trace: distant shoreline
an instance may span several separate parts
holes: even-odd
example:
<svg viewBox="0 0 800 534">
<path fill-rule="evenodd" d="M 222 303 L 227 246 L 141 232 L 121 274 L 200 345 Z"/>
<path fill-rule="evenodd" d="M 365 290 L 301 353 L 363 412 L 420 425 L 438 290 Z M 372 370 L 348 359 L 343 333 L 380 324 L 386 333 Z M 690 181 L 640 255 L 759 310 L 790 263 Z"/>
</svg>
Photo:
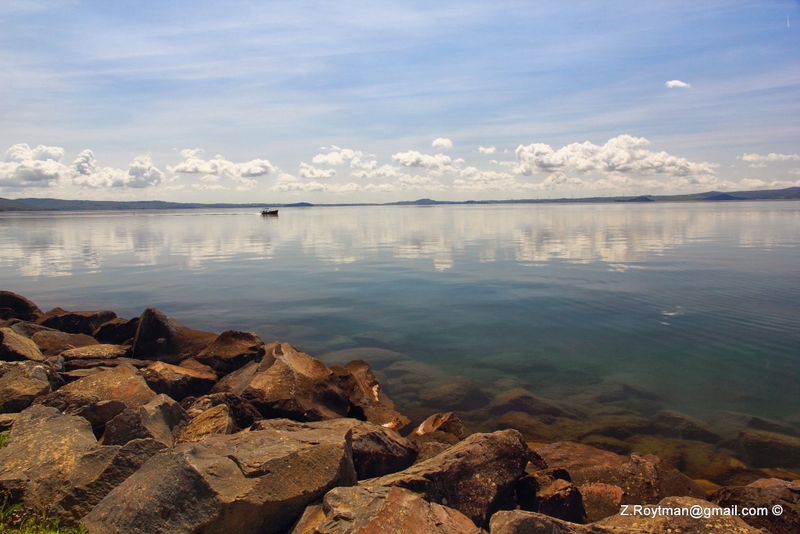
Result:
<svg viewBox="0 0 800 534">
<path fill-rule="evenodd" d="M 793 187 L 785 189 L 725 192 L 713 191 L 681 195 L 651 195 L 573 198 L 543 199 L 442 201 L 425 198 L 412 201 L 403 201 L 384 203 L 354 203 L 314 204 L 306 202 L 290 203 L 246 203 L 242 204 L 226 203 L 188 203 L 157 201 L 101 201 L 42 198 L 0 199 L 0 212 L 11 211 L 90 211 L 190 209 L 235 208 L 291 208 L 296 207 L 333 206 L 451 205 L 496 204 L 601 203 L 699 202 L 728 202 L 762 200 L 800 200 L 800 187 Z"/>
</svg>

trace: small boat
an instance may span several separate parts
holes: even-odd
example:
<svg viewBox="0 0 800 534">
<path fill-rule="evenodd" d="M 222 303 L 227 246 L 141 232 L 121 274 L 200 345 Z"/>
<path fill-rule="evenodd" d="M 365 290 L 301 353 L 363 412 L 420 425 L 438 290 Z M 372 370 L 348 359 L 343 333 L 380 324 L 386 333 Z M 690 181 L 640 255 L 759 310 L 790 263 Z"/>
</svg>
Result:
<svg viewBox="0 0 800 534">
<path fill-rule="evenodd" d="M 278 209 L 265 209 L 261 211 L 261 215 L 268 216 L 277 216 L 278 214 Z"/>
</svg>

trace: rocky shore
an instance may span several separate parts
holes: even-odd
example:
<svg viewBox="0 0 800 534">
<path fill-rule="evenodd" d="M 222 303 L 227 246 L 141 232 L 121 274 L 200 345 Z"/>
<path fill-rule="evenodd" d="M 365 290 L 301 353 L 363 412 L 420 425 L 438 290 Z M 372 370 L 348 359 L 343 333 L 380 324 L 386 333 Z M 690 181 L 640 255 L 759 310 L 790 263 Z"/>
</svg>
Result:
<svg viewBox="0 0 800 534">
<path fill-rule="evenodd" d="M 424 365 L 395 357 L 391 351 L 347 351 L 317 359 L 282 341 L 266 343 L 253 333 L 229 331 L 218 334 L 191 329 L 151 307 L 136 318 L 124 320 L 111 311 L 43 311 L 21 295 L 0 290 L 0 431 L 6 432 L 0 446 L 0 496 L 66 525 L 82 525 L 91 533 L 537 533 L 800 533 L 800 439 L 793 427 L 750 416 L 731 416 L 732 436 L 684 414 L 660 409 L 652 418 L 618 412 L 586 419 L 563 405 L 516 386 L 491 396 L 465 378 L 442 379 L 427 388 Z M 419 400 L 413 413 L 401 413 L 380 388 L 385 382 L 401 395 Z M 734 508 L 763 507 L 770 513 L 754 516 L 724 514 Z M 656 510 L 699 510 L 699 518 Z M 611 387 L 604 395 L 620 395 Z M 547 439 L 568 436 L 575 441 Z"/>
</svg>

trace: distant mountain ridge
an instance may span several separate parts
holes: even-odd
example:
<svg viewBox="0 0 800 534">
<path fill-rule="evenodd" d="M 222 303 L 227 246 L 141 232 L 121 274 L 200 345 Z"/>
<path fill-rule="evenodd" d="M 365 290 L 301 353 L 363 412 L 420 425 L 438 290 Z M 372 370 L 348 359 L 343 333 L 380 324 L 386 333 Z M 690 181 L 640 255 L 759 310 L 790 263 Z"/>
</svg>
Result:
<svg viewBox="0 0 800 534">
<path fill-rule="evenodd" d="M 683 195 L 655 195 L 575 198 L 465 201 L 439 201 L 425 198 L 414 201 L 401 201 L 382 204 L 317 204 L 329 206 L 388 205 L 421 205 L 484 204 L 528 204 L 551 203 L 656 202 L 723 201 L 778 200 L 800 200 L 800 186 L 785 189 L 725 192 L 713 191 Z M 304 202 L 287 204 L 265 203 L 248 203 L 244 204 L 218 203 L 207 204 L 158 201 L 110 201 L 68 200 L 48 198 L 34 198 L 8 199 L 0 198 L 0 211 L 91 211 L 188 209 L 231 208 L 254 208 L 311 207 L 315 204 Z"/>
</svg>

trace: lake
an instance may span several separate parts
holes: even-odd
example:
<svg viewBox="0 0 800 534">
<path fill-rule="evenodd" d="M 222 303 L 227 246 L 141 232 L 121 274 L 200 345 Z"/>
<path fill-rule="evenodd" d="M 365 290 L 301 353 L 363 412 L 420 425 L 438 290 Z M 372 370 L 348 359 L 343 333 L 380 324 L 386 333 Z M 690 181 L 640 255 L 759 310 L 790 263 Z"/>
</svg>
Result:
<svg viewBox="0 0 800 534">
<path fill-rule="evenodd" d="M 221 332 L 228 329 L 254 330 L 266 340 L 286 340 L 314 356 L 365 347 L 394 351 L 418 365 L 417 372 L 467 377 L 490 395 L 518 386 L 583 413 L 640 413 L 649 417 L 659 409 L 675 410 L 713 423 L 720 413 L 746 413 L 795 426 L 800 419 L 800 201 L 724 203 L 469 205 L 283 208 L 278 217 L 261 217 L 257 210 L 19 213 L 0 213 L 0 287 L 27 296 L 45 310 L 58 306 L 71 310 L 110 309 L 125 317 L 138 316 L 145 307 L 153 305 L 192 328 Z M 419 409 L 419 391 L 385 375 L 388 390 L 402 408 Z M 605 407 L 594 393 L 615 387 L 634 393 Z"/>
</svg>

